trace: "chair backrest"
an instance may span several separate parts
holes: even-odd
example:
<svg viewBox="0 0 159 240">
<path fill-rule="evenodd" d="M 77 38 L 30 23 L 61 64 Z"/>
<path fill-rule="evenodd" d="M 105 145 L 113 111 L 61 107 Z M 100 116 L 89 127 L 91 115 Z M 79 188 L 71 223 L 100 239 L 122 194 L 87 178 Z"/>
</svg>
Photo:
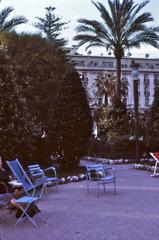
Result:
<svg viewBox="0 0 159 240">
<path fill-rule="evenodd" d="M 20 163 L 18 159 L 14 159 L 16 160 L 7 161 L 7 163 L 10 169 L 17 180 L 21 183 L 22 183 L 22 185 L 25 191 L 28 192 L 28 191 L 33 189 L 35 188 L 33 184 L 27 175 Z"/>
<path fill-rule="evenodd" d="M 32 179 L 34 180 L 44 177 L 45 175 L 44 176 L 44 171 L 41 169 L 39 164 L 33 164 L 35 165 L 30 165 L 28 166 L 29 172 L 31 176 Z"/>
<path fill-rule="evenodd" d="M 87 178 L 90 180 L 96 179 L 98 177 L 104 177 L 105 175 L 104 167 L 103 164 L 91 164 L 93 165 L 88 165 L 86 166 L 87 172 Z"/>
<path fill-rule="evenodd" d="M 155 153 L 150 152 L 150 154 L 155 160 L 159 162 L 159 152 L 153 152 Z"/>
</svg>

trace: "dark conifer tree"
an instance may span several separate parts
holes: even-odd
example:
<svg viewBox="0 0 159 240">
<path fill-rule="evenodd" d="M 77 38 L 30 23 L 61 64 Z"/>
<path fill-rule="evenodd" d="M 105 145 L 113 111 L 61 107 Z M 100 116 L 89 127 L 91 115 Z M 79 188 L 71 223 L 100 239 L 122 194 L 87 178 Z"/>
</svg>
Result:
<svg viewBox="0 0 159 240">
<path fill-rule="evenodd" d="M 60 166 L 62 169 L 69 170 L 74 169 L 78 166 L 79 160 L 82 156 L 86 154 L 87 148 L 87 143 L 92 131 L 92 119 L 85 91 L 81 83 L 81 81 L 77 72 L 73 71 L 73 72 L 68 74 L 63 84 L 56 109 L 54 118 L 55 120 L 55 129 L 56 139 L 55 137 L 57 143 L 56 148 L 57 151 L 60 156 Z"/>
<path fill-rule="evenodd" d="M 62 22 L 60 17 L 59 17 L 54 14 L 55 8 L 50 6 L 45 8 L 46 12 L 45 16 L 44 18 L 36 17 L 36 18 L 38 21 L 33 25 L 37 28 L 43 33 L 48 41 L 56 43 L 60 46 L 62 46 L 66 45 L 67 41 L 63 38 L 60 37 L 61 33 L 61 32 L 66 24 L 67 24 L 66 22 Z"/>
</svg>

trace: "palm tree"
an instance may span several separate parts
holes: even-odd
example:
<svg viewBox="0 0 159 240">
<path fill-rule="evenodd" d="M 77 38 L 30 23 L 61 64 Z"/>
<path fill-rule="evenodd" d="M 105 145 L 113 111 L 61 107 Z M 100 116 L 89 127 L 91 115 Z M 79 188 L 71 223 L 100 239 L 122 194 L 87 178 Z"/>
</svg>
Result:
<svg viewBox="0 0 159 240">
<path fill-rule="evenodd" d="M 87 49 L 93 46 L 104 47 L 109 51 L 112 51 L 115 57 L 116 61 L 116 66 L 117 86 L 119 100 L 121 97 L 121 60 L 126 50 L 130 51 L 129 50 L 134 47 L 140 48 L 141 44 L 151 45 L 156 48 L 159 48 L 159 44 L 158 43 L 159 37 L 157 33 L 159 32 L 159 27 L 146 26 L 146 23 L 153 22 L 153 18 L 150 12 L 141 13 L 141 11 L 149 2 L 149 0 L 145 0 L 139 4 L 136 3 L 132 0 L 108 0 L 109 12 L 106 8 L 102 3 L 98 2 L 96 4 L 93 0 L 92 2 L 97 9 L 100 13 L 101 19 L 102 21 L 82 19 L 77 20 L 79 24 L 76 29 L 78 34 L 73 39 L 79 41 L 78 47 L 82 45 L 87 44 L 86 50 Z"/>
<path fill-rule="evenodd" d="M 27 22 L 27 19 L 26 18 L 22 16 L 18 16 L 14 17 L 9 20 L 7 20 L 8 16 L 13 12 L 14 8 L 10 7 L 7 7 L 3 9 L 0 12 L 0 32 L 8 32 L 14 29 L 16 26 Z"/>
<path fill-rule="evenodd" d="M 94 84 L 96 91 L 96 93 L 95 91 L 97 97 L 104 97 L 104 105 L 108 106 L 108 101 L 109 99 L 112 104 L 115 103 L 117 100 L 117 83 L 116 79 L 117 79 L 116 75 L 113 74 L 105 71 L 106 72 L 99 73 L 96 78 Z M 126 96 L 128 89 L 128 83 L 126 80 L 122 79 L 121 84 L 121 97 L 124 99 Z"/>
<path fill-rule="evenodd" d="M 110 97 L 114 96 L 115 90 L 115 83 L 116 77 L 113 75 L 107 72 L 101 72 L 103 73 L 99 73 L 96 78 L 94 83 L 95 89 L 95 93 L 98 98 L 102 98 L 102 101 L 104 97 L 104 102 L 103 102 L 107 107 L 108 103 L 108 98 L 112 98 Z"/>
</svg>

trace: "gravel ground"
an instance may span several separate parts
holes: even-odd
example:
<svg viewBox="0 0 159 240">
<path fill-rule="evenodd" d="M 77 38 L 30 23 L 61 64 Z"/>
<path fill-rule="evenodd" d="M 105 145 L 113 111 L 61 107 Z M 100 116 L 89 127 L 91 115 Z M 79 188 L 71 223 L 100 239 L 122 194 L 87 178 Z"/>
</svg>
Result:
<svg viewBox="0 0 159 240">
<path fill-rule="evenodd" d="M 159 178 L 150 178 L 150 173 L 133 169 L 133 165 L 116 165 L 117 179 L 117 195 L 113 195 L 113 187 L 111 184 L 107 185 L 106 191 L 104 194 L 101 189 L 100 197 L 97 199 L 96 183 L 93 181 L 89 196 L 87 193 L 86 182 L 71 183 L 63 185 L 59 185 L 57 193 L 54 187 L 48 188 L 48 192 L 39 203 L 38 206 L 43 211 L 34 218 L 39 227 L 35 228 L 30 222 L 25 221 L 16 227 L 14 225 L 16 220 L 14 216 L 10 215 L 6 212 L 0 215 L 0 240 L 69 240 L 142 240 L 155 240 L 159 239 L 158 235 L 159 215 Z"/>
</svg>

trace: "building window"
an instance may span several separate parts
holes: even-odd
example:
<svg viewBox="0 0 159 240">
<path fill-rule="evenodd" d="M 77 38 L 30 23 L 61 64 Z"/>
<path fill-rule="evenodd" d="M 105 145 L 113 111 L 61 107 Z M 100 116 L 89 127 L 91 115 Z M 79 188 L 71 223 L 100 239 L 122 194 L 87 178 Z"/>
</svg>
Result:
<svg viewBox="0 0 159 240">
<path fill-rule="evenodd" d="M 123 72 L 122 75 L 122 79 L 126 79 L 127 75 L 127 73 Z"/>
<path fill-rule="evenodd" d="M 144 74 L 144 83 L 145 85 L 149 85 L 149 79 L 148 74 Z"/>
<path fill-rule="evenodd" d="M 150 92 L 148 91 L 144 91 L 144 93 L 145 97 L 149 97 L 150 96 Z"/>
<path fill-rule="evenodd" d="M 79 61 L 75 64 L 78 66 L 85 66 L 85 61 Z"/>
<path fill-rule="evenodd" d="M 114 66 L 113 62 L 109 62 L 109 67 L 111 68 L 115 67 Z"/>
<path fill-rule="evenodd" d="M 127 64 L 123 63 L 121 65 L 122 68 L 127 68 L 129 66 Z"/>
<path fill-rule="evenodd" d="M 78 63 L 74 60 L 73 60 L 70 62 L 74 65 L 72 66 L 76 66 L 77 64 Z"/>
<path fill-rule="evenodd" d="M 159 86 L 159 74 L 157 73 L 158 74 L 154 74 L 154 82 L 155 88 L 158 84 Z"/>
<path fill-rule="evenodd" d="M 87 77 L 87 72 L 82 72 L 82 77 Z"/>
<path fill-rule="evenodd" d="M 114 67 L 114 63 L 112 62 L 102 62 L 101 66 L 104 67 L 113 68 Z"/>
<path fill-rule="evenodd" d="M 146 96 L 145 99 L 145 106 L 149 106 L 149 97 Z"/>
<path fill-rule="evenodd" d="M 87 73 L 86 72 L 82 72 L 82 74 L 80 74 L 81 82 L 84 88 L 87 89 L 88 84 L 88 80 Z"/>
<path fill-rule="evenodd" d="M 141 63 L 140 64 L 140 68 L 144 69 L 145 68 L 145 64 Z"/>
<path fill-rule="evenodd" d="M 88 66 L 95 67 L 99 66 L 98 65 L 98 62 L 92 61 L 91 60 L 88 64 Z"/>
<path fill-rule="evenodd" d="M 154 65 L 150 65 L 150 69 L 154 69 Z"/>
</svg>

